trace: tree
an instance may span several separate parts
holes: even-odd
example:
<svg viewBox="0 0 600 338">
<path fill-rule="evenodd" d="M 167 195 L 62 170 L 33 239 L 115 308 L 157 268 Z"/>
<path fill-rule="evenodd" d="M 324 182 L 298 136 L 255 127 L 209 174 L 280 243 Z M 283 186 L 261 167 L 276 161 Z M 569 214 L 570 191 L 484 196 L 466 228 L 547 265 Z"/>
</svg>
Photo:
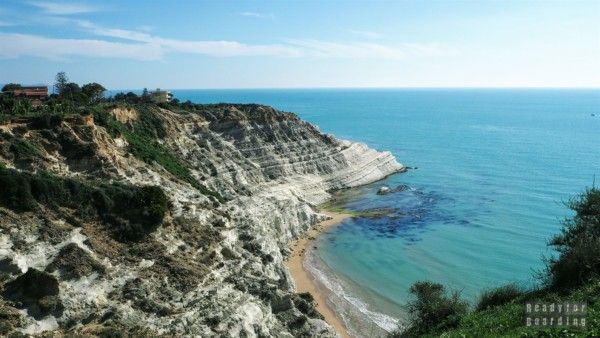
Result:
<svg viewBox="0 0 600 338">
<path fill-rule="evenodd" d="M 68 78 L 65 73 L 66 72 L 62 71 L 58 73 L 57 74 L 55 78 L 55 84 L 54 86 L 55 92 L 62 96 L 63 95 L 63 91 L 66 86 L 68 82 Z"/>
<path fill-rule="evenodd" d="M 15 100 L 12 96 L 6 95 L 0 95 L 0 117 L 2 114 L 6 114 L 12 111 L 15 104 Z"/>
<path fill-rule="evenodd" d="M 554 247 L 560 256 L 547 260 L 547 285 L 551 288 L 557 290 L 565 290 L 583 285 L 600 276 L 600 189 L 593 186 L 570 200 L 566 205 L 575 212 L 574 216 L 564 220 L 562 232 L 550 241 L 550 245 Z"/>
<path fill-rule="evenodd" d="M 5 84 L 2 88 L 2 92 L 8 92 L 13 91 L 16 89 L 22 88 L 23 87 L 19 84 L 13 83 L 7 83 L 9 84 Z"/>
<path fill-rule="evenodd" d="M 106 90 L 103 86 L 99 84 L 94 82 L 95 83 L 89 83 L 82 86 L 81 89 L 82 93 L 86 96 L 89 102 L 96 102 L 100 100 L 103 96 L 103 95 Z"/>
<path fill-rule="evenodd" d="M 141 97 L 141 101 L 144 102 L 151 102 L 152 100 L 152 98 L 147 88 L 144 88 Z"/>
<path fill-rule="evenodd" d="M 129 92 L 125 94 L 125 100 L 131 103 L 135 103 L 139 101 L 139 97 L 134 93 L 133 92 Z"/>
<path fill-rule="evenodd" d="M 411 322 L 405 331 L 392 333 L 391 337 L 418 337 L 430 333 L 441 331 L 455 327 L 459 324 L 460 317 L 468 312 L 468 303 L 461 299 L 458 292 L 448 293 L 443 285 L 436 283 L 422 281 L 414 283 L 410 288 L 410 292 L 415 296 L 414 300 L 408 303 L 408 309 L 412 316 Z"/>
<path fill-rule="evenodd" d="M 124 101 L 125 99 L 125 94 L 122 92 L 118 92 L 120 93 L 116 93 L 113 98 L 114 101 Z"/>
<path fill-rule="evenodd" d="M 80 101 L 82 98 L 82 93 L 81 89 L 78 84 L 73 82 L 69 82 L 64 85 L 60 94 L 61 97 L 71 99 L 69 100 L 76 101 Z"/>
<path fill-rule="evenodd" d="M 114 95 L 114 101 L 123 101 L 131 103 L 137 103 L 139 102 L 139 98 L 135 93 L 131 92 L 125 93 L 121 92 Z"/>
</svg>

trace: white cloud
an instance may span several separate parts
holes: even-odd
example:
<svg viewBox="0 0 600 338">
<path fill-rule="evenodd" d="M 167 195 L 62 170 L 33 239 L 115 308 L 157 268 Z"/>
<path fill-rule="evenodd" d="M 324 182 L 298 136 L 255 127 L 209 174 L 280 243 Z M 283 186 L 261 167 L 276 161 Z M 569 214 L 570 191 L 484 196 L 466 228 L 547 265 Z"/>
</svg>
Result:
<svg viewBox="0 0 600 338">
<path fill-rule="evenodd" d="M 391 45 L 385 45 L 376 43 L 354 42 L 340 42 L 304 39 L 296 39 L 292 40 L 286 40 L 288 44 L 303 50 L 305 55 L 318 57 L 339 58 L 361 58 L 384 59 L 402 59 L 410 57 L 442 56 L 457 55 L 456 51 L 434 43 L 419 44 L 413 43 L 403 43 Z"/>
<path fill-rule="evenodd" d="M 164 47 L 168 50 L 176 52 L 194 53 L 215 56 L 267 55 L 274 56 L 301 57 L 301 56 L 316 57 L 351 58 L 399 59 L 408 57 L 456 55 L 456 51 L 439 44 L 431 43 L 404 43 L 393 45 L 386 45 L 369 42 L 339 42 L 310 39 L 288 39 L 282 44 L 251 45 L 233 41 L 191 41 L 161 38 L 144 33 L 128 30 L 103 28 L 84 23 L 84 27 L 91 30 L 96 35 L 111 37 L 140 42 L 153 43 Z"/>
<path fill-rule="evenodd" d="M 246 11 L 248 12 L 244 12 L 238 13 L 242 16 L 258 18 L 264 19 L 268 18 L 272 18 L 275 16 L 272 14 L 263 13 L 255 12 L 250 12 Z"/>
<path fill-rule="evenodd" d="M 63 3 L 44 1 L 32 1 L 28 3 L 33 6 L 37 7 L 41 9 L 48 14 L 59 15 L 63 15 L 80 14 L 85 13 L 94 12 L 98 10 L 97 8 L 86 4 L 78 3 Z"/>
<path fill-rule="evenodd" d="M 103 28 L 95 26 L 90 26 L 89 23 L 84 22 L 83 27 L 91 30 L 95 35 L 115 38 L 151 44 L 159 46 L 166 51 L 188 53 L 206 55 L 220 57 L 257 55 L 270 56 L 300 56 L 299 51 L 289 46 L 277 44 L 254 45 L 241 43 L 236 41 L 195 41 L 171 39 L 167 39 L 140 32 L 120 29 Z"/>
<path fill-rule="evenodd" d="M 0 44 L 2 47 L 0 50 L 0 58 L 17 58 L 21 56 L 33 56 L 51 59 L 63 59 L 70 56 L 80 56 L 102 58 L 122 58 L 142 60 L 157 60 L 161 59 L 163 52 L 159 45 L 148 44 L 139 44 L 112 42 L 100 40 L 84 39 L 65 39 L 49 38 L 23 34 L 0 33 Z"/>
<path fill-rule="evenodd" d="M 169 53 L 182 53 L 221 57 L 252 56 L 342 58 L 401 59 L 412 57 L 442 56 L 457 54 L 444 46 L 433 44 L 407 44 L 385 45 L 380 43 L 347 41 L 343 42 L 303 39 L 285 40 L 281 43 L 261 44 L 249 44 L 236 41 L 202 40 L 183 40 L 163 38 L 146 32 L 101 27 L 84 20 L 64 19 L 98 37 L 93 39 L 70 39 L 52 38 L 32 35 L 0 33 L 0 57 L 13 58 L 25 55 L 56 59 L 63 59 L 73 56 L 112 58 L 123 58 L 139 60 L 159 60 Z"/>
<path fill-rule="evenodd" d="M 295 39 L 293 40 L 287 40 L 288 43 L 304 50 L 306 54 L 313 56 L 322 57 L 347 58 L 367 58 L 371 57 L 389 59 L 397 59 L 405 56 L 404 51 L 396 48 L 373 43 L 351 42 L 339 42 L 305 39 Z"/>
</svg>

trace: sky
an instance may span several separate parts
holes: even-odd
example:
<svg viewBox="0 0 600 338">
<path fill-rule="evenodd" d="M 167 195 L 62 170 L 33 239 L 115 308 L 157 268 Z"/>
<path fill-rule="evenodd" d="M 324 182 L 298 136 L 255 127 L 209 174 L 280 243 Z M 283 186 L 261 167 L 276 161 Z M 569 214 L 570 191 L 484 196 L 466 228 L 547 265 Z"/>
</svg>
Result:
<svg viewBox="0 0 600 338">
<path fill-rule="evenodd" d="M 157 87 L 173 89 L 196 88 L 298 88 L 347 87 L 600 87 L 600 1 L 337 1 L 116 1 L 3 0 L 0 4 L 0 83 L 51 84 L 57 71 L 65 71 L 71 80 L 79 83 L 98 82 L 111 89 Z"/>
</svg>

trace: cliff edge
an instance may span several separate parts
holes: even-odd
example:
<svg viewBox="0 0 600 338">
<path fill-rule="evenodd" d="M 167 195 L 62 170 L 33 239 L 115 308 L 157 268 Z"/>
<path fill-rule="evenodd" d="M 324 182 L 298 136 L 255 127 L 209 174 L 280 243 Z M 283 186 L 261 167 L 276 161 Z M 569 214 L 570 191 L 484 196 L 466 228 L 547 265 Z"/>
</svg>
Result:
<svg viewBox="0 0 600 338">
<path fill-rule="evenodd" d="M 164 109 L 152 104 L 102 104 L 71 116 L 53 115 L 13 119 L 0 124 L 0 270 L 1 297 L 0 302 L 0 334 L 21 333 L 37 334 L 47 331 L 95 336 L 120 331 L 132 336 L 273 336 L 284 337 L 336 335 L 323 320 L 308 295 L 296 294 L 283 260 L 290 252 L 286 245 L 323 218 L 314 207 L 329 198 L 329 191 L 370 183 L 404 169 L 389 152 L 378 152 L 362 144 L 339 140 L 318 130 L 295 115 L 260 105 L 195 105 L 184 109 Z"/>
</svg>

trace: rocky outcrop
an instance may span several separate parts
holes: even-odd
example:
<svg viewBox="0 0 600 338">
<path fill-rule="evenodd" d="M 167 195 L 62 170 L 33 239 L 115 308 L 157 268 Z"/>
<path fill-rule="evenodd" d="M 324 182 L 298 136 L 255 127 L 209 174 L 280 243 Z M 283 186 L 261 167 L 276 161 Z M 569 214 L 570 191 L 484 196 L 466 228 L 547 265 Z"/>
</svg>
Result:
<svg viewBox="0 0 600 338">
<path fill-rule="evenodd" d="M 66 280 L 78 279 L 95 273 L 101 275 L 105 272 L 105 267 L 94 259 L 87 251 L 80 247 L 75 243 L 69 243 L 62 248 L 50 264 L 46 266 L 46 271 L 51 272 L 59 271 L 61 277 Z"/>
<path fill-rule="evenodd" d="M 343 141 L 321 133 L 313 126 L 291 114 L 258 105 L 195 106 L 191 111 L 172 111 L 149 106 L 107 108 L 109 115 L 95 116 L 93 124 L 62 120 L 40 125 L 27 120 L 0 128 L 0 161 L 6 166 L 30 172 L 45 170 L 57 175 L 90 182 L 100 180 L 133 185 L 159 185 L 170 200 L 170 213 L 160 227 L 133 240 L 116 236 L 105 224 L 105 218 L 83 218 L 63 208 L 41 209 L 23 212 L 0 205 L 0 260 L 5 268 L 0 271 L 5 290 L 35 271 L 36 276 L 56 280 L 55 307 L 39 315 L 29 312 L 9 325 L 26 334 L 52 330 L 90 334 L 124 330 L 134 335 L 267 336 L 332 336 L 336 335 L 315 310 L 310 297 L 294 294 L 294 285 L 283 263 L 288 252 L 287 243 L 303 233 L 322 218 L 315 207 L 329 198 L 329 191 L 366 184 L 403 169 L 389 152 L 378 152 L 362 144 Z M 167 151 L 163 158 L 142 156 L 132 150 L 132 134 L 153 128 L 157 149 Z M 15 147 L 29 149 L 27 157 L 14 151 Z M 4 307 L 19 306 L 12 297 Z"/>
</svg>

